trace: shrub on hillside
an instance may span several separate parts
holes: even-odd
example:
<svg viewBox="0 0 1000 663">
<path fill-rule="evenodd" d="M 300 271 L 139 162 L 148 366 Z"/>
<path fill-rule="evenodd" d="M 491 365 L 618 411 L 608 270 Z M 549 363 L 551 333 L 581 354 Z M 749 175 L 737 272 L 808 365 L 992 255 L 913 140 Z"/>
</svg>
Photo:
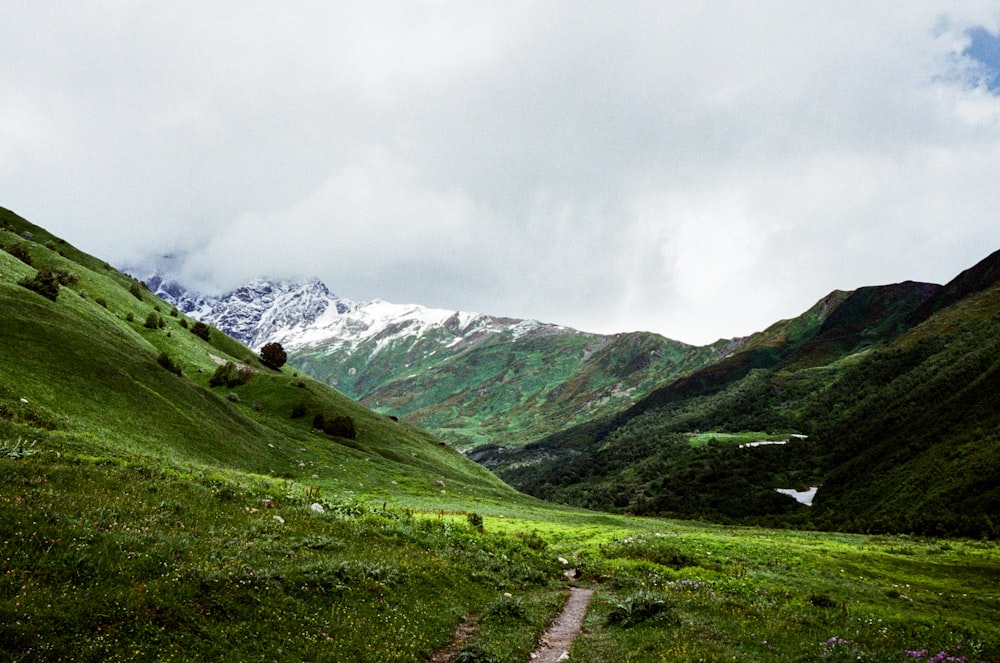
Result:
<svg viewBox="0 0 1000 663">
<path fill-rule="evenodd" d="M 157 359 L 157 363 L 166 370 L 177 375 L 181 375 L 181 369 L 169 356 L 166 352 L 161 352 Z"/>
<path fill-rule="evenodd" d="M 347 439 L 356 439 L 357 434 L 355 425 L 353 421 L 349 416 L 343 415 L 339 415 L 331 417 L 327 417 L 321 413 L 317 413 L 313 419 L 313 428 L 320 430 L 333 437 L 339 437 Z"/>
<path fill-rule="evenodd" d="M 6 247 L 4 248 L 8 253 L 22 262 L 30 266 L 32 262 L 28 245 L 19 242 Z"/>
<path fill-rule="evenodd" d="M 307 412 L 305 402 L 299 401 L 293 404 L 291 412 L 291 419 L 300 418 L 305 416 Z"/>
<path fill-rule="evenodd" d="M 200 321 L 196 321 L 190 328 L 191 333 L 200 338 L 206 341 L 210 341 L 210 328 L 204 323 Z"/>
<path fill-rule="evenodd" d="M 159 328 L 160 324 L 160 320 L 155 312 L 150 312 L 147 316 L 143 326 L 149 329 L 155 329 Z"/>
<path fill-rule="evenodd" d="M 129 289 L 130 294 L 140 301 L 143 301 L 143 292 L 144 288 L 142 284 L 137 280 L 133 280 Z"/>
<path fill-rule="evenodd" d="M 260 359 L 263 364 L 268 367 L 277 370 L 287 362 L 287 355 L 280 343 L 272 342 L 264 345 L 261 350 L 260 355 Z"/>
<path fill-rule="evenodd" d="M 35 292 L 55 302 L 58 295 L 60 283 L 58 275 L 49 267 L 45 266 L 38 270 L 33 277 L 20 280 L 18 284 Z"/>
<path fill-rule="evenodd" d="M 357 434 L 355 425 L 352 419 L 345 415 L 341 415 L 330 418 L 327 418 L 322 429 L 328 435 L 348 439 L 356 439 Z"/>
<path fill-rule="evenodd" d="M 218 366 L 209 380 L 210 386 L 214 387 L 225 386 L 231 388 L 240 385 L 246 384 L 252 376 L 253 372 L 249 366 L 237 366 L 231 362 L 226 363 Z"/>
</svg>

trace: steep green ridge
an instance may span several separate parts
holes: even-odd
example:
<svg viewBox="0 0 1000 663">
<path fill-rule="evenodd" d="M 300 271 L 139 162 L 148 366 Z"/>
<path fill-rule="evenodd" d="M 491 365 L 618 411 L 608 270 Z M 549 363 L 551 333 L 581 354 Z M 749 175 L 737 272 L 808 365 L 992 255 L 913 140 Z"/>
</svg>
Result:
<svg viewBox="0 0 1000 663">
<path fill-rule="evenodd" d="M 170 307 L 146 291 L 138 298 L 128 291 L 134 282 L 95 258 L 89 258 L 6 210 L 1 223 L 13 230 L 1 233 L 4 246 L 24 245 L 30 249 L 30 266 L 7 252 L 0 252 L 0 298 L 4 313 L 0 321 L 7 357 L 0 364 L 0 426 L 10 426 L 12 420 L 35 421 L 39 427 L 19 436 L 42 436 L 71 451 L 150 457 L 166 464 L 222 466 L 349 491 L 358 495 L 390 495 L 396 490 L 436 493 L 435 481 L 447 481 L 450 490 L 509 498 L 515 494 L 489 474 L 424 433 L 375 414 L 332 389 L 287 367 L 278 372 L 265 368 L 250 350 L 214 329 L 208 342 L 190 333 L 195 321 L 171 313 Z M 79 277 L 73 285 L 61 287 L 55 302 L 17 284 L 44 265 L 68 271 Z M 356 439 L 331 438 L 312 429 L 313 415 L 348 416 L 356 423 Z M 208 384 L 219 363 L 247 364 L 254 373 L 246 384 L 212 388 Z M 172 374 L 157 362 L 162 353 L 181 369 L 181 375 Z M 151 314 L 165 325 L 151 329 L 144 324 Z M 304 416 L 291 418 L 294 405 L 301 407 Z M 38 242 L 24 240 L 25 231 Z"/>
<path fill-rule="evenodd" d="M 316 378 L 333 385 L 364 404 L 429 431 L 461 450 L 494 443 L 515 448 L 572 425 L 608 415 L 636 401 L 667 379 L 716 359 L 724 343 L 697 348 L 650 333 L 633 333 L 603 336 L 548 325 L 531 329 L 486 333 L 449 347 L 450 336 L 440 337 L 430 334 L 420 338 L 374 339 L 378 347 L 342 348 L 323 346 L 291 350 L 291 361 Z"/>
<path fill-rule="evenodd" d="M 943 288 L 911 282 L 831 295 L 799 320 L 781 323 L 752 338 L 734 354 L 673 381 L 617 416 L 568 429 L 513 453 L 481 449 L 475 456 L 520 489 L 545 498 L 592 507 L 648 514 L 694 516 L 746 522 L 809 525 L 866 531 L 914 531 L 996 536 L 1000 447 L 1000 390 L 996 389 L 996 371 L 1000 356 L 1000 295 L 996 283 L 996 253 Z M 699 431 L 809 434 L 808 439 L 791 438 L 787 445 L 744 448 L 723 441 L 697 446 L 687 443 L 690 435 Z M 775 492 L 773 488 L 802 488 L 823 483 L 811 509 Z"/>
</svg>

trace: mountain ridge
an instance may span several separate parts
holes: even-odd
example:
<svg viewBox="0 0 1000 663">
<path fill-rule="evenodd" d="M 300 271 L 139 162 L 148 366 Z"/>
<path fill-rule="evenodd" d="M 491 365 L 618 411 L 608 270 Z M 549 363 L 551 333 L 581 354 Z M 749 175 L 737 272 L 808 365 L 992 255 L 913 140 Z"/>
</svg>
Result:
<svg viewBox="0 0 1000 663">
<path fill-rule="evenodd" d="M 676 375 L 740 344 L 738 340 L 720 341 L 712 346 L 692 346 L 647 332 L 607 335 L 589 333 L 549 323 L 375 300 L 360 303 L 335 296 L 319 280 L 287 281 L 254 280 L 218 297 L 206 297 L 158 274 L 145 280 L 153 291 L 185 312 L 216 326 L 255 348 L 272 341 L 283 344 L 293 364 L 364 404 L 434 432 L 463 450 L 500 439 L 517 447 L 561 427 L 629 403 L 645 394 L 663 375 Z"/>
</svg>

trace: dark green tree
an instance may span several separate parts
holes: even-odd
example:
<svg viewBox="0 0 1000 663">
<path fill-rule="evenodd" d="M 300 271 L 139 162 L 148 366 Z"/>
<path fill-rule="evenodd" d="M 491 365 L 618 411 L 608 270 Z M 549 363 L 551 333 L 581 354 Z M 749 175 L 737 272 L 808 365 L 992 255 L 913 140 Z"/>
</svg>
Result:
<svg viewBox="0 0 1000 663">
<path fill-rule="evenodd" d="M 210 328 L 204 323 L 200 321 L 196 321 L 190 328 L 191 333 L 206 341 L 210 341 Z"/>
<path fill-rule="evenodd" d="M 263 346 L 260 353 L 260 360 L 264 365 L 276 370 L 281 368 L 287 361 L 287 355 L 280 343 L 272 342 Z"/>
<path fill-rule="evenodd" d="M 23 243 L 16 243 L 5 248 L 7 252 L 19 260 L 30 266 L 32 263 L 29 246 Z"/>
<path fill-rule="evenodd" d="M 27 288 L 55 302 L 58 295 L 60 285 L 59 276 L 49 266 L 42 266 L 32 278 L 19 281 L 19 285 Z"/>
</svg>

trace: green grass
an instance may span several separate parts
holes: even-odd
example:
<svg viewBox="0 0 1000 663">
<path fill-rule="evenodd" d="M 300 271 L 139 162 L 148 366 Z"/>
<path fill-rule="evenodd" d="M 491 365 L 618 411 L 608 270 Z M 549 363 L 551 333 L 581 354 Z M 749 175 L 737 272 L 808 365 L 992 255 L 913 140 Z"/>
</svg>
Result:
<svg viewBox="0 0 1000 663">
<path fill-rule="evenodd" d="M 699 447 L 704 446 L 714 441 L 725 444 L 734 444 L 738 445 L 761 441 L 781 441 L 789 439 L 790 433 L 741 432 L 737 433 L 711 432 L 700 432 L 687 435 L 689 444 L 693 447 Z"/>
<path fill-rule="evenodd" d="M 784 531 L 632 518 L 512 503 L 484 516 L 483 534 L 470 527 L 464 515 L 312 495 L 299 483 L 229 471 L 184 473 L 117 458 L 82 458 L 39 446 L 28 457 L 0 457 L 0 638 L 10 660 L 239 660 L 421 661 L 449 643 L 457 623 L 469 619 L 479 626 L 464 648 L 484 660 L 524 661 L 562 602 L 560 557 L 583 574 L 579 581 L 597 588 L 584 633 L 573 646 L 573 661 L 725 660 L 847 660 L 847 650 L 863 654 L 861 661 L 899 661 L 909 649 L 960 650 L 987 661 L 1000 658 L 1000 629 L 994 619 L 1000 604 L 1000 551 L 993 542 Z M 649 617 L 636 607 L 652 597 L 667 607 Z M 823 646 L 831 637 L 852 641 L 827 655 Z M 610 618 L 630 606 L 634 622 Z M 312 502 L 324 505 L 324 513 L 311 511 Z"/>
</svg>

